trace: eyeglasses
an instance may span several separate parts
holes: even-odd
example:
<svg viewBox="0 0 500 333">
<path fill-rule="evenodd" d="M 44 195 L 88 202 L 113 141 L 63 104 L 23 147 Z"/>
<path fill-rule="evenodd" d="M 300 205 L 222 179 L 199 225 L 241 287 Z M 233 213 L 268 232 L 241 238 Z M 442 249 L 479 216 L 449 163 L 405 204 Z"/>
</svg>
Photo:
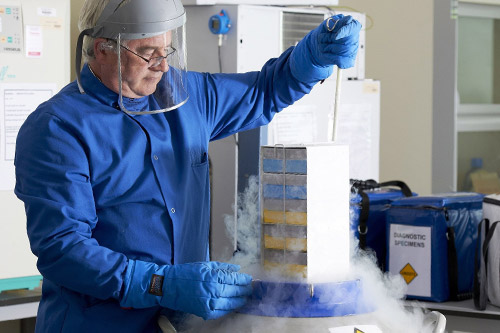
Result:
<svg viewBox="0 0 500 333">
<path fill-rule="evenodd" d="M 164 56 L 150 57 L 152 58 L 148 59 L 142 56 L 131 50 L 127 47 L 123 45 L 120 44 L 120 47 L 124 48 L 126 50 L 142 59 L 146 62 L 148 63 L 148 68 L 159 66 L 162 62 L 165 59 L 176 52 L 175 48 L 171 46 L 168 46 L 166 50 L 166 55 Z"/>
</svg>

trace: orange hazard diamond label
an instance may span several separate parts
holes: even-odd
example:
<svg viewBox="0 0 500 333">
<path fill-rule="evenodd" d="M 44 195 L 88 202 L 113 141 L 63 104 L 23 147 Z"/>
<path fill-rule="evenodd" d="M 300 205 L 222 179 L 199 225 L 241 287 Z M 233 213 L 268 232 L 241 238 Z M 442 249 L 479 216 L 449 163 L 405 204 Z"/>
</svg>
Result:
<svg viewBox="0 0 500 333">
<path fill-rule="evenodd" d="M 402 275 L 407 284 L 410 284 L 415 278 L 418 274 L 410 264 L 411 263 L 407 263 L 401 270 L 399 273 Z"/>
</svg>

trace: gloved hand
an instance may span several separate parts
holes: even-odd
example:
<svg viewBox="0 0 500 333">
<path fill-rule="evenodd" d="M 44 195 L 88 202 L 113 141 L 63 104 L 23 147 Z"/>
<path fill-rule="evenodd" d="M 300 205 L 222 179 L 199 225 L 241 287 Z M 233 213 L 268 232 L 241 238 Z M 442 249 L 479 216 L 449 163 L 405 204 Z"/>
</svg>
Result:
<svg viewBox="0 0 500 333">
<path fill-rule="evenodd" d="M 244 305 L 248 297 L 252 292 L 251 284 L 252 276 L 238 272 L 240 266 L 216 262 L 202 262 L 160 266 L 153 263 L 129 259 L 128 266 L 125 274 L 123 292 L 120 302 L 121 307 L 144 308 L 158 305 L 172 309 L 191 313 L 206 319 L 214 319 L 229 313 Z"/>
<path fill-rule="evenodd" d="M 292 73 L 297 80 L 307 83 L 313 83 L 325 79 L 330 76 L 333 71 L 333 64 L 343 69 L 354 66 L 359 44 L 359 33 L 361 29 L 361 24 L 350 16 L 346 16 L 339 14 L 332 17 L 326 20 L 319 26 L 306 35 L 297 45 L 293 50 L 290 56 L 290 64 Z"/>
</svg>

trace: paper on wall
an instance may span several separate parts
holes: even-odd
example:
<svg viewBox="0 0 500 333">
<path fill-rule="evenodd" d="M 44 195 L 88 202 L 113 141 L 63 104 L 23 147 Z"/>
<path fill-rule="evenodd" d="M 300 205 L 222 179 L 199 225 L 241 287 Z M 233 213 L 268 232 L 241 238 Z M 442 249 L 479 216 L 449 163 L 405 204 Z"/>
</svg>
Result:
<svg viewBox="0 0 500 333">
<path fill-rule="evenodd" d="M 273 137 L 269 141 L 269 145 L 280 144 L 312 143 L 316 141 L 315 134 L 316 113 L 312 106 L 304 105 L 292 105 L 282 112 L 275 115 L 274 119 L 270 124 L 270 133 Z"/>
<path fill-rule="evenodd" d="M 37 15 L 39 16 L 43 16 L 56 17 L 57 15 L 57 10 L 56 8 L 46 7 L 38 7 L 37 10 Z"/>
<path fill-rule="evenodd" d="M 52 29 L 59 30 L 63 29 L 64 25 L 64 21 L 62 18 L 56 17 L 41 17 L 40 20 L 40 25 L 45 29 Z"/>
<path fill-rule="evenodd" d="M 367 103 L 361 104 L 341 104 L 341 111 L 338 115 L 337 130 L 337 143 L 349 145 L 350 155 L 350 177 L 357 179 L 368 179 L 372 178 L 367 172 L 367 168 L 372 162 L 373 143 L 372 122 L 372 105 Z"/>
<path fill-rule="evenodd" d="M 20 128 L 30 113 L 34 111 L 38 105 L 52 97 L 56 91 L 56 83 L 48 83 L 46 84 L 0 84 L 0 186 L 0 190 L 13 190 L 15 183 L 14 161 L 16 138 Z"/>
<path fill-rule="evenodd" d="M 27 25 L 25 28 L 26 32 L 26 57 L 31 58 L 41 58 L 43 55 L 43 32 L 41 26 L 31 26 Z"/>
</svg>

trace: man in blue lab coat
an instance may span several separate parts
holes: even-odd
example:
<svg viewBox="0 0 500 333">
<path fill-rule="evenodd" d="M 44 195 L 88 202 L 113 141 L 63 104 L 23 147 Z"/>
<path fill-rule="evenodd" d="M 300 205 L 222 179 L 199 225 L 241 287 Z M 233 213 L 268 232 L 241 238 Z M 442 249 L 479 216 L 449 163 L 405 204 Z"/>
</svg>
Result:
<svg viewBox="0 0 500 333">
<path fill-rule="evenodd" d="M 217 318 L 243 305 L 251 290 L 251 276 L 239 272 L 236 265 L 208 261 L 209 207 L 208 143 L 212 141 L 269 123 L 275 114 L 308 93 L 314 85 L 331 74 L 334 65 L 344 68 L 353 66 L 357 51 L 360 24 L 351 18 L 338 15 L 327 20 L 305 37 L 298 45 L 287 50 L 278 58 L 269 60 L 260 71 L 242 74 L 212 74 L 187 71 L 184 34 L 185 12 L 180 0 L 86 0 L 80 18 L 81 33 L 77 47 L 77 79 L 31 114 L 19 132 L 15 160 L 17 181 L 15 191 L 26 207 L 27 229 L 32 251 L 38 257 L 37 266 L 44 278 L 36 329 L 41 332 L 154 332 L 159 330 L 157 320 L 161 313 L 170 316 L 175 311 L 194 314 L 205 319 Z M 82 49 L 87 60 L 80 71 Z"/>
</svg>

